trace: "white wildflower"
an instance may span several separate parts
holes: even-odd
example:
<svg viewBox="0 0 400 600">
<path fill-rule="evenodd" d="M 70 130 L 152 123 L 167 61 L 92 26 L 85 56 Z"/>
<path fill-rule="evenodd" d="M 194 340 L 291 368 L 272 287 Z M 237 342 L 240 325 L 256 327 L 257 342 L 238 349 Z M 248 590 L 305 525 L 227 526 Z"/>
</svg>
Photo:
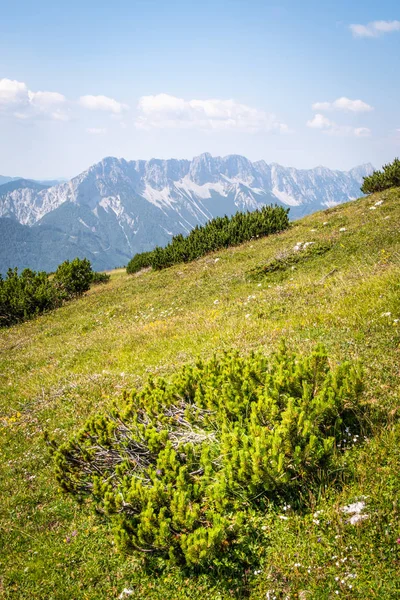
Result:
<svg viewBox="0 0 400 600">
<path fill-rule="evenodd" d="M 346 228 L 344 227 L 342 227 L 338 230 L 341 232 L 345 232 L 346 230 Z"/>
<path fill-rule="evenodd" d="M 377 201 L 375 204 L 375 206 L 379 206 L 383 204 L 383 200 L 379 200 L 381 201 Z"/>
<path fill-rule="evenodd" d="M 365 506 L 365 502 L 363 501 L 360 501 L 353 503 L 346 506 L 342 507 L 341 511 L 347 514 L 359 514 L 364 510 Z"/>
<path fill-rule="evenodd" d="M 129 596 L 134 594 L 134 590 L 132 589 L 124 588 L 124 589 L 119 596 L 119 599 L 123 599 L 125 596 Z"/>
<path fill-rule="evenodd" d="M 376 206 L 371 206 L 370 208 L 369 206 L 369 210 L 376 210 Z"/>
<path fill-rule="evenodd" d="M 251 314 L 249 313 L 245 315 L 245 318 L 248 319 L 251 317 Z"/>
<path fill-rule="evenodd" d="M 323 226 L 324 226 L 328 225 L 328 222 L 323 222 Z"/>
<path fill-rule="evenodd" d="M 391 312 L 385 312 L 381 314 L 381 317 L 389 317 L 391 316 Z"/>
<path fill-rule="evenodd" d="M 219 304 L 219 300 L 217 299 L 215 300 L 214 301 L 214 305 L 218 305 Z"/>
<path fill-rule="evenodd" d="M 313 523 L 317 525 L 321 524 L 319 523 L 321 522 L 317 519 L 313 519 Z"/>
<path fill-rule="evenodd" d="M 303 248 L 304 249 L 311 245 L 315 244 L 315 242 L 311 241 L 309 242 L 304 243 Z"/>
<path fill-rule="evenodd" d="M 359 501 L 354 503 L 353 503 L 346 506 L 341 509 L 344 513 L 351 515 L 350 519 L 347 521 L 351 524 L 354 525 L 363 520 L 367 519 L 370 515 L 361 514 L 365 508 L 365 501 Z"/>
<path fill-rule="evenodd" d="M 351 516 L 349 520 L 349 523 L 353 525 L 357 524 L 359 522 L 369 518 L 369 515 L 355 514 Z"/>
<path fill-rule="evenodd" d="M 215 264 L 216 263 L 221 259 L 218 257 L 214 259 Z"/>
<path fill-rule="evenodd" d="M 288 517 L 284 515 L 279 515 L 279 518 L 283 520 L 288 520 Z"/>
</svg>

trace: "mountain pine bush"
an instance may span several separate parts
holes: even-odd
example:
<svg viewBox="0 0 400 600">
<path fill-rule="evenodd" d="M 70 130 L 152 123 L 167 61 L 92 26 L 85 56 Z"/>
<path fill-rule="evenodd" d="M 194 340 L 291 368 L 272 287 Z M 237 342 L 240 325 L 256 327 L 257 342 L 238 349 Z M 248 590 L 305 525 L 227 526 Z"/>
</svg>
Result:
<svg viewBox="0 0 400 600">
<path fill-rule="evenodd" d="M 362 384 L 360 367 L 346 362 L 331 369 L 324 347 L 319 346 L 308 356 L 302 357 L 290 352 L 283 345 L 270 361 L 260 352 L 244 357 L 233 351 L 183 368 L 169 380 L 151 378 L 142 390 L 126 394 L 122 408 L 115 407 L 110 413 L 95 416 L 69 441 L 58 446 L 49 441 L 54 456 L 56 475 L 62 489 L 80 497 L 90 497 L 99 510 L 113 520 L 118 547 L 191 567 L 208 568 L 214 565 L 231 568 L 241 565 L 254 565 L 254 542 L 257 538 L 257 518 L 268 510 L 276 510 L 280 503 L 290 499 L 292 506 L 301 507 L 300 498 L 329 478 L 337 468 L 342 439 L 359 431 L 362 414 L 360 399 Z"/>
<path fill-rule="evenodd" d="M 394 187 L 400 187 L 400 160 L 396 157 L 393 162 L 388 164 L 384 165 L 381 171 L 374 171 L 371 175 L 364 178 L 361 190 L 364 194 L 370 194 Z"/>
<path fill-rule="evenodd" d="M 89 290 L 93 277 L 93 273 L 90 261 L 87 259 L 82 259 L 76 258 L 71 261 L 67 260 L 60 264 L 56 271 L 53 279 L 53 283 L 59 291 L 60 295 L 65 299 L 70 299 L 76 296 L 81 296 L 84 292 Z"/>
<path fill-rule="evenodd" d="M 245 213 L 238 212 L 231 217 L 225 216 L 212 219 L 203 226 L 196 226 L 186 238 L 181 234 L 174 236 L 169 244 L 163 248 L 157 247 L 152 251 L 135 255 L 127 265 L 127 273 L 134 273 L 145 267 L 150 266 L 154 269 L 162 269 L 179 263 L 192 261 L 210 252 L 231 246 L 238 245 L 253 238 L 265 236 L 282 231 L 289 226 L 288 210 L 281 207 L 266 206 L 254 211 Z"/>
<path fill-rule="evenodd" d="M 59 266 L 52 278 L 45 272 L 36 272 L 26 268 L 19 275 L 17 268 L 9 269 L 4 280 L 0 273 L 0 327 L 7 327 L 26 320 L 43 313 L 61 306 L 64 302 L 81 295 L 90 288 L 91 283 L 106 283 L 110 278 L 109 274 L 93 272 L 89 260 L 76 258 L 72 261 L 66 261 Z"/>
<path fill-rule="evenodd" d="M 9 269 L 5 279 L 0 276 L 0 327 L 10 326 L 61 305 L 62 301 L 55 287 L 45 272 L 35 272 L 29 269 L 24 269 L 19 276 L 17 268 L 13 269 Z"/>
<path fill-rule="evenodd" d="M 107 273 L 102 272 L 98 272 L 92 271 L 91 283 L 96 285 L 99 284 L 104 284 L 109 282 L 110 280 L 110 275 Z"/>
</svg>

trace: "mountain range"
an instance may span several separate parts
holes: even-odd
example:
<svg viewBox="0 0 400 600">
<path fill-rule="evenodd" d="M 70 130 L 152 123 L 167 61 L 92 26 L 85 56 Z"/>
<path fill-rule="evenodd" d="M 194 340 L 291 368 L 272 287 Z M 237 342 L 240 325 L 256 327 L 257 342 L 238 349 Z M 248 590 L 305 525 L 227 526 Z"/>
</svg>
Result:
<svg viewBox="0 0 400 600">
<path fill-rule="evenodd" d="M 307 170 L 299 170 L 261 161 L 253 162 L 242 156 L 213 157 L 207 152 L 191 160 L 160 159 L 129 161 L 109 156 L 69 181 L 55 184 L 0 176 L 0 273 L 4 273 L 9 266 L 28 267 L 38 270 L 53 271 L 61 261 L 77 256 L 89 258 L 98 271 L 125 265 L 135 253 L 153 249 L 157 245 L 165 245 L 175 234 L 184 233 L 214 217 L 257 208 L 270 203 L 289 207 L 292 219 L 359 197 L 363 178 L 374 170 L 372 164 L 365 164 L 346 171 L 331 170 L 321 166 Z"/>
</svg>

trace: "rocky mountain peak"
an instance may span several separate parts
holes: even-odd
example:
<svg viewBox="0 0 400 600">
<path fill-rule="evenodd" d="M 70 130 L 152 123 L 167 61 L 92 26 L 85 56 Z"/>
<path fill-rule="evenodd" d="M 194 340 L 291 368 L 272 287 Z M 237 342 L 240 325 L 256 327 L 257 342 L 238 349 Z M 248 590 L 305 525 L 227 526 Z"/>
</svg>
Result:
<svg viewBox="0 0 400 600">
<path fill-rule="evenodd" d="M 360 196 L 361 179 L 373 170 L 372 165 L 362 165 L 347 172 L 335 171 L 320 166 L 314 169 L 300 170 L 262 161 L 252 162 L 239 154 L 213 158 L 210 153 L 204 153 L 191 160 L 159 159 L 128 161 L 122 158 L 107 157 L 71 180 L 49 188 L 23 180 L 0 186 L 0 217 L 8 217 L 41 233 L 30 232 L 30 238 L 48 239 L 48 255 L 36 268 L 52 268 L 58 265 L 51 263 L 52 244 L 61 239 L 70 254 L 89 257 L 95 268 L 109 268 L 126 263 L 134 253 L 152 249 L 156 245 L 165 245 L 174 234 L 181 233 L 187 234 L 194 226 L 199 225 L 216 216 L 254 209 L 265 204 L 276 203 L 290 208 L 290 215 L 292 219 Z M 54 255 L 60 263 L 58 250 Z M 17 266 L 32 266 L 22 263 Z"/>
</svg>

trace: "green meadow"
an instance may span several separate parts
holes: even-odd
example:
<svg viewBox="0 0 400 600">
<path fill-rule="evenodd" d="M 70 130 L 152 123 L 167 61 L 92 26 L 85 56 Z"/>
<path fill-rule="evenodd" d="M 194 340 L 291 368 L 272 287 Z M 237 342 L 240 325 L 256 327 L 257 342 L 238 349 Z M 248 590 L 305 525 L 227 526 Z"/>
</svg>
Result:
<svg viewBox="0 0 400 600">
<path fill-rule="evenodd" d="M 245 598 L 256 599 L 397 599 L 400 595 L 400 192 L 398 187 L 294 221 L 287 231 L 210 254 L 195 261 L 155 272 L 145 269 L 131 276 L 123 269 L 112 271 L 110 283 L 94 287 L 84 296 L 34 320 L 0 331 L 0 595 L 2 599 L 85 600 L 108 600 L 120 598 L 176 600 Z M 281 340 L 292 350 L 305 355 L 322 341 L 333 366 L 346 360 L 361 362 L 365 374 L 362 401 L 368 409 L 368 426 L 363 435 L 347 440 L 344 473 L 333 483 L 327 483 L 303 499 L 304 511 L 278 507 L 261 516 L 255 568 L 232 575 L 212 567 L 207 573 L 184 570 L 161 563 L 148 569 L 140 556 L 117 552 L 110 521 L 87 504 L 61 492 L 56 481 L 52 459 L 44 440 L 45 432 L 60 443 L 67 440 L 93 415 L 123 401 L 123 391 L 141 387 L 150 375 L 169 377 L 185 364 L 212 357 L 214 353 L 237 348 L 244 355 L 260 349 L 267 357 L 276 351 Z M 360 502 L 358 514 L 344 508 Z M 352 521 L 351 514 L 363 517 Z"/>
</svg>

